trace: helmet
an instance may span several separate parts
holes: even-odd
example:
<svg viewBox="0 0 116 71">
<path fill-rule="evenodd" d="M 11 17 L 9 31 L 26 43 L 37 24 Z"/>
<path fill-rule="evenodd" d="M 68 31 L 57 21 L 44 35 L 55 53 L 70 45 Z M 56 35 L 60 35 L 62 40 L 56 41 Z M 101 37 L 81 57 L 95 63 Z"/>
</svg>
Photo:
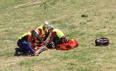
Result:
<svg viewBox="0 0 116 71">
<path fill-rule="evenodd" d="M 49 24 L 48 21 L 45 21 L 44 24 L 47 25 Z"/>
<path fill-rule="evenodd" d="M 31 33 L 32 34 L 32 38 L 36 38 L 37 40 L 42 41 L 42 39 L 39 34 L 36 30 L 32 30 Z"/>
<path fill-rule="evenodd" d="M 47 28 L 49 24 L 48 21 L 45 21 L 44 23 L 44 27 Z"/>
<path fill-rule="evenodd" d="M 54 27 L 51 25 L 50 25 L 48 21 L 45 21 L 44 23 L 44 27 L 46 27 L 49 31 L 49 29 L 53 29 Z"/>
<path fill-rule="evenodd" d="M 55 28 L 53 26 L 49 24 L 47 27 L 48 30 L 51 29 Z"/>
<path fill-rule="evenodd" d="M 32 37 L 38 37 L 39 35 L 39 33 L 35 30 L 33 30 L 31 31 Z"/>
</svg>

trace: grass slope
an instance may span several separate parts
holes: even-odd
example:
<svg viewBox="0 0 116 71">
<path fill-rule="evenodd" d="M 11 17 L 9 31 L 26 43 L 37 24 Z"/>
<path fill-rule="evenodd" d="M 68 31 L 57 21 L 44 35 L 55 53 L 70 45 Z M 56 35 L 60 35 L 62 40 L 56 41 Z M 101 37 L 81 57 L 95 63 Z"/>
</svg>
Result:
<svg viewBox="0 0 116 71">
<path fill-rule="evenodd" d="M 115 45 L 116 40 L 115 35 L 116 37 L 116 24 L 115 26 L 116 20 L 116 9 L 115 11 L 116 5 L 116 1 L 114 0 L 62 0 L 0 0 L 0 71 L 115 71 L 116 69 L 116 43 Z M 14 52 L 14 48 L 17 47 L 16 42 L 19 36 L 24 33 L 38 26 L 43 23 L 44 19 L 45 21 L 46 19 L 51 22 L 54 26 L 59 28 L 60 29 L 66 34 L 68 38 L 72 38 L 77 39 L 79 43 L 79 47 L 69 51 L 62 51 L 50 50 L 43 53 L 39 56 L 31 57 L 15 57 L 13 56 Z M 94 45 L 94 41 L 97 37 L 101 37 L 99 36 L 105 36 L 109 38 L 111 43 L 108 47 L 95 47 Z M 86 15 L 86 17 L 82 17 L 82 15 Z"/>
</svg>

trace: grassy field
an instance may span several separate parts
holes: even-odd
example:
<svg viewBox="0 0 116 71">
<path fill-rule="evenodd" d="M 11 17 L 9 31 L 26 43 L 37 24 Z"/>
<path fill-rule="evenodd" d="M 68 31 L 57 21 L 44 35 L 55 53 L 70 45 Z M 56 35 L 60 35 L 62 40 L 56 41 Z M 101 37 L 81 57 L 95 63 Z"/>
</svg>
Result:
<svg viewBox="0 0 116 71">
<path fill-rule="evenodd" d="M 116 71 L 116 37 L 116 8 L 116 0 L 0 0 L 0 71 Z M 19 36 L 28 31 L 32 29 L 34 29 L 44 22 L 46 19 L 56 27 L 60 29 L 66 34 L 68 38 L 72 38 L 76 39 L 79 43 L 79 47 L 76 48 L 72 50 L 66 51 L 49 50 L 43 53 L 39 56 L 30 57 L 28 56 L 22 57 L 24 56 L 17 57 L 13 56 L 14 52 L 14 48 L 17 47 L 16 42 Z M 98 37 L 104 36 L 110 38 L 110 45 L 106 47 L 96 47 L 94 43 L 94 40 Z M 82 16 L 85 15 L 85 17 Z"/>
</svg>

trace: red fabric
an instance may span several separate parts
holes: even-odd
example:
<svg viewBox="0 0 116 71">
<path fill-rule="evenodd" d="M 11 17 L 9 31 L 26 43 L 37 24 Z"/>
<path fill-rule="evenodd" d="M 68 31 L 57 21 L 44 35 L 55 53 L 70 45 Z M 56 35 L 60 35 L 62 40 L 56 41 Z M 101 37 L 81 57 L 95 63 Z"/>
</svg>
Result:
<svg viewBox="0 0 116 71">
<path fill-rule="evenodd" d="M 66 43 L 61 44 L 59 45 L 58 46 L 57 50 L 69 50 L 77 47 L 78 46 L 78 42 L 76 40 L 72 39 L 70 40 Z"/>
<path fill-rule="evenodd" d="M 48 42 L 52 42 L 55 37 L 57 36 L 56 32 L 52 32 L 50 37 L 50 41 Z"/>
<path fill-rule="evenodd" d="M 33 50 L 34 49 L 36 45 L 36 41 L 37 42 L 39 41 L 35 38 L 31 38 L 33 37 L 30 35 L 28 35 L 28 41 L 31 42 Z"/>
<path fill-rule="evenodd" d="M 68 45 L 71 47 L 79 46 L 78 45 L 78 44 L 76 40 L 72 39 L 68 41 Z"/>
<path fill-rule="evenodd" d="M 32 36 L 30 35 L 28 35 L 28 41 L 31 42 L 33 49 L 34 47 L 34 43 L 32 41 Z"/>
<path fill-rule="evenodd" d="M 41 39 L 44 40 L 45 38 L 45 33 L 42 32 L 42 29 L 37 29 L 36 31 L 38 32 Z"/>
<path fill-rule="evenodd" d="M 31 42 L 32 40 L 32 36 L 30 35 L 28 35 L 28 41 Z"/>
<path fill-rule="evenodd" d="M 57 51 L 58 50 L 68 50 L 72 48 L 66 44 L 62 44 L 58 45 Z"/>
<path fill-rule="evenodd" d="M 78 47 L 78 45 L 79 45 L 77 41 L 73 39 L 70 40 L 66 42 L 68 43 L 64 43 L 60 44 L 56 47 L 56 50 L 61 50 L 65 51 L 66 50 L 70 50 L 74 48 Z M 40 47 L 44 44 L 40 44 L 36 49 L 36 50 L 40 49 Z"/>
</svg>

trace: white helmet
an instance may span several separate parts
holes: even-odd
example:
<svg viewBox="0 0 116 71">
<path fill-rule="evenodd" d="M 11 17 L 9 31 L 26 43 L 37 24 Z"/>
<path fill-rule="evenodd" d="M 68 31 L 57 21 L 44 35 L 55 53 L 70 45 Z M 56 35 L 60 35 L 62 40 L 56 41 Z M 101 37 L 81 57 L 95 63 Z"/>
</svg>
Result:
<svg viewBox="0 0 116 71">
<path fill-rule="evenodd" d="M 47 21 L 45 21 L 44 24 L 47 25 L 50 23 Z"/>
<path fill-rule="evenodd" d="M 47 28 L 49 23 L 47 22 L 49 21 L 45 21 L 44 23 L 44 27 L 46 27 Z"/>
<path fill-rule="evenodd" d="M 51 29 L 54 28 L 52 25 L 51 26 L 47 20 L 46 22 L 45 20 L 44 25 L 47 29 Z"/>
<path fill-rule="evenodd" d="M 49 31 L 49 29 L 53 29 L 55 27 L 49 24 L 47 28 Z"/>
</svg>

